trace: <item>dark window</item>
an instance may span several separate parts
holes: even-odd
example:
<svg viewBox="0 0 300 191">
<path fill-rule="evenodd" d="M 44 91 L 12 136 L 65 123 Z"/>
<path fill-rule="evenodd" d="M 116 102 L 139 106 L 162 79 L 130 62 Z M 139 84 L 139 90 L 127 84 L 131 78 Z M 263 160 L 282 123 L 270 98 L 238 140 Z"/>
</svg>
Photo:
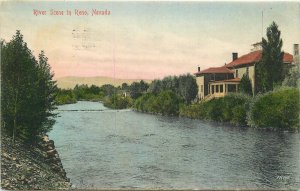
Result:
<svg viewBox="0 0 300 191">
<path fill-rule="evenodd" d="M 236 70 L 236 78 L 238 78 L 238 70 Z"/>
<path fill-rule="evenodd" d="M 249 67 L 247 67 L 246 70 L 246 75 L 249 76 Z"/>
<path fill-rule="evenodd" d="M 211 86 L 212 89 L 211 90 L 212 94 L 214 94 L 214 85 Z"/>
<path fill-rule="evenodd" d="M 223 85 L 220 85 L 220 93 L 224 92 L 223 91 Z"/>
<path fill-rule="evenodd" d="M 235 92 L 236 90 L 236 85 L 234 84 L 229 84 L 228 87 L 228 92 Z"/>
<path fill-rule="evenodd" d="M 219 85 L 216 85 L 216 93 L 220 92 L 219 91 Z"/>
</svg>

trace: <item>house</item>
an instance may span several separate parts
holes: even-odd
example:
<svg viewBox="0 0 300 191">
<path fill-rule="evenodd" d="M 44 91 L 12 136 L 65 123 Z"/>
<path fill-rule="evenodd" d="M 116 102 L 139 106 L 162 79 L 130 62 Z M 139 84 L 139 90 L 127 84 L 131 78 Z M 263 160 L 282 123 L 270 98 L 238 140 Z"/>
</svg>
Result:
<svg viewBox="0 0 300 191">
<path fill-rule="evenodd" d="M 198 71 L 199 72 L 195 73 L 196 77 L 196 81 L 198 85 L 199 90 L 198 91 L 198 97 L 199 99 L 203 99 L 207 96 L 212 93 L 223 93 L 224 91 L 224 89 L 220 89 L 222 88 L 217 85 L 213 86 L 210 85 L 211 82 L 219 82 L 221 81 L 233 79 L 234 75 L 234 72 L 230 70 L 224 66 L 225 67 L 214 67 L 206 69 L 207 70 L 200 71 L 200 67 L 198 67 Z"/>
<path fill-rule="evenodd" d="M 214 97 L 222 97 L 230 92 L 234 92 L 238 91 L 238 86 L 243 75 L 248 75 L 251 82 L 252 88 L 252 92 L 255 92 L 256 79 L 255 68 L 256 64 L 260 61 L 262 56 L 262 52 L 261 43 L 254 43 L 251 52 L 238 58 L 238 53 L 232 53 L 232 61 L 229 63 L 221 67 L 216 67 L 210 68 L 200 71 L 200 67 L 198 67 L 198 71 L 199 72 L 195 73 L 197 83 L 199 88 L 198 95 L 198 99 L 202 100 L 202 99 Z M 294 63 L 293 55 L 288 53 L 284 53 L 283 61 L 286 67 L 291 67 L 296 61 L 296 59 Z M 294 48 L 294 57 L 299 60 L 299 45 L 295 43 Z"/>
</svg>

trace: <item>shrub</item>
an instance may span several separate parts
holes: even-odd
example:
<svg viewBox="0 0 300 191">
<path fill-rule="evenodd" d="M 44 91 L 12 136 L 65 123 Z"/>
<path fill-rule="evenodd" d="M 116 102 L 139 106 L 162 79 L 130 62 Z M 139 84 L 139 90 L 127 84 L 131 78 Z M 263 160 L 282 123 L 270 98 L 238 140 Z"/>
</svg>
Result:
<svg viewBox="0 0 300 191">
<path fill-rule="evenodd" d="M 180 109 L 180 115 L 186 117 L 200 119 L 204 119 L 221 122 L 229 122 L 235 125 L 247 125 L 246 121 L 247 111 L 249 108 L 250 97 L 244 94 L 229 94 L 224 97 L 220 98 L 216 98 L 205 102 L 202 102 L 188 106 L 182 106 Z"/>
<path fill-rule="evenodd" d="M 182 102 L 182 99 L 178 97 L 175 93 L 169 90 L 168 90 L 160 92 L 158 95 L 156 95 L 149 93 L 145 94 L 137 99 L 136 100 L 133 106 L 136 109 L 140 111 L 165 115 L 178 115 L 179 111 L 179 106 Z"/>
<path fill-rule="evenodd" d="M 132 100 L 128 97 L 124 97 L 120 95 L 115 94 L 110 97 L 107 97 L 104 101 L 104 106 L 114 109 L 125 109 L 131 107 L 132 103 Z"/>
<path fill-rule="evenodd" d="M 283 88 L 285 89 L 280 89 L 276 91 L 270 92 L 263 95 L 258 96 L 253 102 L 251 106 L 251 111 L 249 115 L 249 125 L 256 127 L 262 128 L 277 129 L 295 129 L 299 128 L 299 90 L 296 88 Z"/>
</svg>

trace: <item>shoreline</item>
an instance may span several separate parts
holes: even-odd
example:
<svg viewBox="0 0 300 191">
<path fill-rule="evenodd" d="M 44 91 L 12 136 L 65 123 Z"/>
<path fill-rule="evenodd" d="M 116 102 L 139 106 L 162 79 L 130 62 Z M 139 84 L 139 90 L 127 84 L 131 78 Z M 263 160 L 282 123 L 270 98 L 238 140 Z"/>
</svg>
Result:
<svg viewBox="0 0 300 191">
<path fill-rule="evenodd" d="M 54 141 L 49 139 L 47 135 L 39 137 L 38 141 L 36 145 L 31 145 L 24 142 L 20 139 L 16 139 L 14 145 L 12 142 L 12 138 L 2 132 L 1 135 L 1 188 L 9 190 L 34 190 L 39 189 L 46 190 L 53 189 L 55 190 L 62 189 L 66 190 L 71 188 L 72 184 L 70 183 L 70 179 L 68 178 L 61 162 L 61 160 L 55 148 Z"/>
</svg>

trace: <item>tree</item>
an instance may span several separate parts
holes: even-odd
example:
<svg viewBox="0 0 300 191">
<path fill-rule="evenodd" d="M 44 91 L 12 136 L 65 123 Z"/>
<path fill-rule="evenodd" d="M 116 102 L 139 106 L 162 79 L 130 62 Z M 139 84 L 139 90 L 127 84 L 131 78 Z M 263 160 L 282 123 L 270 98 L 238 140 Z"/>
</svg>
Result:
<svg viewBox="0 0 300 191">
<path fill-rule="evenodd" d="M 121 87 L 123 88 L 121 89 L 127 91 L 129 87 L 127 83 L 122 83 Z"/>
<path fill-rule="evenodd" d="M 54 122 L 52 111 L 55 109 L 54 102 L 54 97 L 56 89 L 55 83 L 52 79 L 53 75 L 50 71 L 50 67 L 43 52 L 39 56 L 39 61 L 36 60 L 31 51 L 27 46 L 23 39 L 23 35 L 18 30 L 12 40 L 6 44 L 1 42 L 2 49 L 1 56 L 1 84 L 1 105 L 2 125 L 7 132 L 12 135 L 14 142 L 16 135 L 30 141 L 34 141 L 37 135 L 44 133 L 50 130 Z"/>
<path fill-rule="evenodd" d="M 130 94 L 131 98 L 136 99 L 142 95 L 142 93 L 140 83 L 136 82 L 133 82 L 130 86 Z"/>
<path fill-rule="evenodd" d="M 197 85 L 195 77 L 189 74 L 185 75 L 183 75 L 179 76 L 179 93 L 180 95 L 184 100 L 186 104 L 190 104 L 196 97 L 198 92 L 198 85 Z"/>
<path fill-rule="evenodd" d="M 257 76 L 257 91 L 260 92 L 265 92 L 273 90 L 274 86 L 282 83 L 284 77 L 283 62 L 283 57 L 284 53 L 281 51 L 282 45 L 283 43 L 281 38 L 280 37 L 281 33 L 278 29 L 278 25 L 274 22 L 267 28 L 267 40 L 263 38 L 262 39 L 262 57 L 261 61 L 257 64 L 256 71 L 258 75 Z"/>
<path fill-rule="evenodd" d="M 1 92 L 2 103 L 1 107 L 2 111 L 2 115 L 6 130 L 12 135 L 14 141 L 16 136 L 28 123 L 29 119 L 26 118 L 27 113 L 24 112 L 26 105 L 31 104 L 32 98 L 32 91 L 34 90 L 35 82 L 37 78 L 36 67 L 36 61 L 33 56 L 27 45 L 23 40 L 23 36 L 18 30 L 12 40 L 6 44 L 2 47 L 1 66 L 2 85 Z"/>
<path fill-rule="evenodd" d="M 56 83 L 53 79 L 54 74 L 51 72 L 51 68 L 48 62 L 48 58 L 45 55 L 44 51 L 41 51 L 40 55 L 39 53 L 38 72 L 38 86 L 37 95 L 39 95 L 37 104 L 39 108 L 38 112 L 39 112 L 40 123 L 36 124 L 39 129 L 37 133 L 39 134 L 49 132 L 52 128 L 52 127 L 55 122 L 54 117 L 57 115 L 53 114 L 53 110 L 57 109 L 56 108 L 55 103 L 55 99 L 56 93 L 58 90 Z"/>
<path fill-rule="evenodd" d="M 242 93 L 249 94 L 247 95 L 252 95 L 252 87 L 251 82 L 248 76 L 249 75 L 245 75 L 245 73 L 241 79 L 239 86 L 239 91 Z"/>
</svg>

